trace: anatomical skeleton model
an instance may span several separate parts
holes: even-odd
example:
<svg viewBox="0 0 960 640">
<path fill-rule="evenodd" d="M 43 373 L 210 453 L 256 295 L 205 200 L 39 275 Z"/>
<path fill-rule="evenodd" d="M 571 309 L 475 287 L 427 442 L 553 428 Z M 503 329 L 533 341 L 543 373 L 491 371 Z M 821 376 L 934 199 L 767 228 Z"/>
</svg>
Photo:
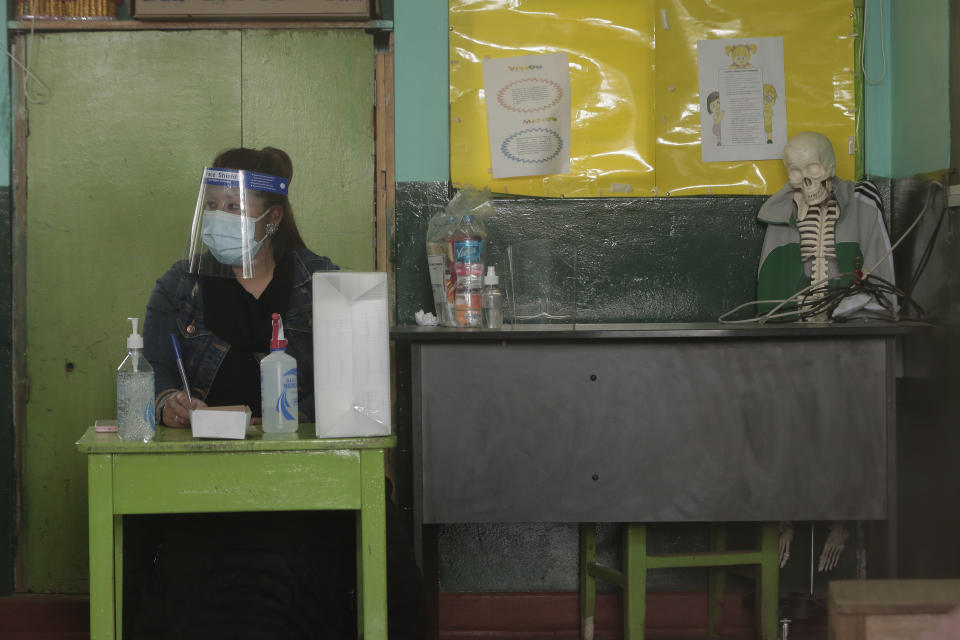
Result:
<svg viewBox="0 0 960 640">
<path fill-rule="evenodd" d="M 837 275 L 836 266 L 835 226 L 839 213 L 838 205 L 832 194 L 835 171 L 835 159 L 831 145 L 826 137 L 812 132 L 806 132 L 795 135 L 784 148 L 784 158 L 791 187 L 795 190 L 793 197 L 797 207 L 796 223 L 800 238 L 800 254 L 805 270 L 810 276 L 811 285 L 816 287 L 827 282 L 830 275 Z M 824 312 L 807 320 L 822 322 L 830 320 Z M 808 301 L 815 301 L 823 296 L 822 290 L 808 297 Z M 831 273 L 831 258 L 833 262 L 833 273 Z"/>
<path fill-rule="evenodd" d="M 863 269 L 863 278 L 871 273 L 890 284 L 894 282 L 893 266 L 889 256 L 890 245 L 882 215 L 882 201 L 875 185 L 868 181 L 853 182 L 837 178 L 835 157 L 831 143 L 824 135 L 814 132 L 801 132 L 790 139 L 784 149 L 784 159 L 789 181 L 761 207 L 757 218 L 767 225 L 758 274 L 758 300 L 768 302 L 800 298 L 799 305 L 805 309 L 813 306 L 828 284 L 835 291 L 855 282 L 855 274 Z M 884 306 L 866 293 L 853 291 L 832 311 L 832 318 L 821 315 L 807 320 L 826 321 L 840 317 L 890 317 L 889 309 L 897 305 L 893 298 Z"/>
<path fill-rule="evenodd" d="M 841 211 L 834 191 L 835 183 L 843 188 L 844 196 L 851 192 L 853 197 L 845 198 L 850 210 L 860 216 L 868 206 L 880 213 L 879 196 L 871 183 L 858 183 L 850 189 L 850 183 L 836 180 L 836 163 L 832 146 L 826 136 L 813 132 L 802 132 L 790 139 L 784 150 L 784 161 L 788 174 L 789 183 L 761 209 L 760 219 L 771 224 L 765 243 L 763 261 L 782 247 L 799 244 L 799 253 L 805 284 L 815 289 L 806 299 L 809 304 L 824 295 L 815 290 L 840 274 L 837 257 L 837 225 Z M 836 566 L 850 533 L 842 522 L 833 522 L 817 563 L 820 572 L 832 570 Z M 875 219 L 881 233 L 879 242 L 871 236 L 862 238 L 845 238 L 847 242 L 854 241 L 864 253 L 883 251 L 889 244 L 881 217 L 876 214 Z M 779 556 L 781 567 L 785 566 L 789 558 L 793 532 L 792 522 L 782 522 L 780 526 Z M 829 322 L 830 318 L 823 312 L 807 320 Z M 778 274 L 789 272 L 782 264 L 770 270 Z M 884 275 L 892 280 L 892 267 L 885 267 Z M 796 287 L 803 283 L 788 281 L 786 285 Z M 770 262 L 774 261 L 797 253 L 785 253 Z M 874 233 L 873 225 L 863 225 Z M 789 228 L 796 230 L 791 240 Z"/>
</svg>

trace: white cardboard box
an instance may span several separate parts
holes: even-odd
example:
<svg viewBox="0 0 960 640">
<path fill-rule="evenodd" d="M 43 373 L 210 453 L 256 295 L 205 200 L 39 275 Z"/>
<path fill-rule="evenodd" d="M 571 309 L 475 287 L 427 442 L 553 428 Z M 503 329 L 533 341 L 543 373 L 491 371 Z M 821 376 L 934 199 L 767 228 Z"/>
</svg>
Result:
<svg viewBox="0 0 960 640">
<path fill-rule="evenodd" d="M 247 428 L 250 422 L 251 414 L 250 407 L 235 405 L 233 406 L 213 407 L 191 410 L 190 415 L 193 438 L 245 439 Z"/>
<path fill-rule="evenodd" d="M 313 275 L 313 311 L 315 418 L 317 437 L 385 436 L 391 434 L 391 421 L 389 347 L 389 327 L 387 305 L 387 280 L 384 272 L 318 272 Z"/>
</svg>

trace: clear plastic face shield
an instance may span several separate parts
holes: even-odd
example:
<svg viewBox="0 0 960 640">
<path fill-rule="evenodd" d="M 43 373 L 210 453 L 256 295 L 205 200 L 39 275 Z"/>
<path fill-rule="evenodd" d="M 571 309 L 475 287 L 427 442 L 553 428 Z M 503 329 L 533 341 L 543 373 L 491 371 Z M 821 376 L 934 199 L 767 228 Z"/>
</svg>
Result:
<svg viewBox="0 0 960 640">
<path fill-rule="evenodd" d="M 268 203 L 268 193 L 287 196 L 288 184 L 286 179 L 267 174 L 250 171 L 205 167 L 192 223 L 186 258 L 191 273 L 225 277 L 254 278 L 273 265 L 269 257 L 269 238 L 275 231 L 282 215 L 282 206 Z"/>
</svg>

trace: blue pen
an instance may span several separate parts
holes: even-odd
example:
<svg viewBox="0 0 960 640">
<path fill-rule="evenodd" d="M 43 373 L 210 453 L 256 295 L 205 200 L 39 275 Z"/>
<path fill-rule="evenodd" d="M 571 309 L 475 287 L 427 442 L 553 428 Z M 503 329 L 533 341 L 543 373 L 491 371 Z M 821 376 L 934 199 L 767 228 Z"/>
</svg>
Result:
<svg viewBox="0 0 960 640">
<path fill-rule="evenodd" d="M 182 359 L 182 354 L 180 345 L 175 333 L 169 333 L 170 337 L 183 386 L 188 398 L 188 406 L 192 406 L 192 399 L 189 386 Z"/>
</svg>

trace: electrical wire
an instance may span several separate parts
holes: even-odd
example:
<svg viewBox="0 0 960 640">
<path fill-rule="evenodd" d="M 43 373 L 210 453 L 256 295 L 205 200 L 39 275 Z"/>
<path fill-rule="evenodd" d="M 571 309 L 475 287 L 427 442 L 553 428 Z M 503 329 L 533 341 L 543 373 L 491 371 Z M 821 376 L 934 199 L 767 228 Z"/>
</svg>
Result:
<svg viewBox="0 0 960 640">
<path fill-rule="evenodd" d="M 880 39 L 882 70 L 880 78 L 876 80 L 871 79 L 866 71 L 864 58 L 866 35 L 867 16 L 869 12 L 869 0 L 864 0 L 863 34 L 861 38 L 860 47 L 860 63 L 861 71 L 866 82 L 871 85 L 876 85 L 881 83 L 884 79 L 887 72 L 885 46 L 884 21 L 883 10 L 883 0 L 881 0 L 879 12 L 880 22 Z"/>
<path fill-rule="evenodd" d="M 929 239 L 923 251 L 916 267 L 905 290 L 907 299 L 911 296 L 922 274 L 926 268 L 932 255 L 935 244 L 937 238 L 948 208 L 945 202 Z M 929 206 L 933 189 L 929 189 L 927 195 L 925 207 Z M 943 189 L 943 185 L 936 181 L 936 185 Z"/>
<path fill-rule="evenodd" d="M 923 207 L 920 212 L 905 232 L 901 236 L 879 260 L 869 269 L 864 271 L 868 275 L 874 271 L 886 260 L 891 256 L 893 252 L 909 235 L 919 223 L 923 216 L 929 208 L 931 201 L 932 190 L 934 186 L 938 187 L 942 189 L 943 185 L 938 181 L 931 181 L 928 187 L 928 192 Z"/>
<path fill-rule="evenodd" d="M 923 309 L 911 296 L 913 288 L 930 258 L 933 244 L 946 210 L 942 210 L 932 238 L 928 243 L 906 292 L 873 273 L 914 230 L 930 208 L 934 187 L 943 189 L 942 183 L 931 180 L 924 202 L 924 206 L 901 236 L 890 248 L 870 269 L 857 272 L 848 272 L 814 282 L 783 300 L 757 300 L 741 304 L 721 315 L 717 321 L 728 324 L 779 322 L 792 322 L 812 319 L 825 313 L 830 317 L 844 299 L 860 294 L 866 294 L 889 315 L 892 322 L 904 319 L 922 319 L 926 315 Z M 776 304 L 771 310 L 750 318 L 734 320 L 727 319 L 745 307 Z M 846 286 L 829 283 L 853 277 L 850 284 Z M 899 309 L 891 303 L 891 298 L 899 300 Z M 844 318 L 833 318 L 839 322 Z"/>
<path fill-rule="evenodd" d="M 32 57 L 32 52 L 34 40 L 34 29 L 36 20 L 36 16 L 31 16 L 31 26 L 27 50 L 25 53 L 25 62 L 22 62 L 6 49 L 2 50 L 13 62 L 23 70 L 25 74 L 22 85 L 22 91 L 27 102 L 34 104 L 42 104 L 47 102 L 50 98 L 50 91 L 46 84 L 30 69 L 30 61 Z M 40 93 L 32 95 L 27 82 L 31 79 L 38 83 L 41 89 Z"/>
</svg>

